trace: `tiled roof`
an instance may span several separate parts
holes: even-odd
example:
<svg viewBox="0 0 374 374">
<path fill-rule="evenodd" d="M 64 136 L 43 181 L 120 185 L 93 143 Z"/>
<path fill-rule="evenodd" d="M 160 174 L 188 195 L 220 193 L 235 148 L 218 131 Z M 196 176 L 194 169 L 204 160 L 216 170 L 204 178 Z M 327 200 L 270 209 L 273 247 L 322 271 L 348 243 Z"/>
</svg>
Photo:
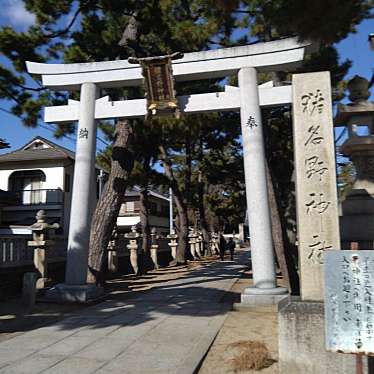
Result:
<svg viewBox="0 0 374 374">
<path fill-rule="evenodd" d="M 51 148 L 47 148 L 45 149 L 40 149 L 20 150 L 1 155 L 0 156 L 0 163 L 19 161 L 34 161 L 38 160 L 59 159 L 74 158 L 59 150 Z"/>
<path fill-rule="evenodd" d="M 28 143 L 29 145 L 36 140 L 40 140 L 48 145 L 52 148 L 25 149 L 27 145 L 18 150 L 4 154 L 0 155 L 0 163 L 22 161 L 31 161 L 57 159 L 75 159 L 75 154 L 71 151 L 48 140 L 38 136 Z"/>
</svg>

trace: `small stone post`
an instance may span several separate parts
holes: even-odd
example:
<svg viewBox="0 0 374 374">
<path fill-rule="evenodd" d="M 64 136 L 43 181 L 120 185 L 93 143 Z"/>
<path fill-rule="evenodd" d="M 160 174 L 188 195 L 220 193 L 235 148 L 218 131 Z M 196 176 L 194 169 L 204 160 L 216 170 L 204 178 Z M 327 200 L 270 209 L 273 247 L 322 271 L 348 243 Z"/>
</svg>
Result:
<svg viewBox="0 0 374 374">
<path fill-rule="evenodd" d="M 159 246 L 157 242 L 158 237 L 157 232 L 155 227 L 154 226 L 151 230 L 151 258 L 153 262 L 154 266 L 155 269 L 159 269 L 158 258 L 158 248 Z"/>
<path fill-rule="evenodd" d="M 215 233 L 213 231 L 211 235 L 211 239 L 210 241 L 212 254 L 220 255 L 219 254 L 218 237 L 219 236 Z"/>
<path fill-rule="evenodd" d="M 241 243 L 244 243 L 246 238 L 245 239 L 244 228 L 244 223 L 240 223 L 239 226 L 239 239 Z"/>
<path fill-rule="evenodd" d="M 203 254 L 203 242 L 202 237 L 200 233 L 201 232 L 196 232 L 197 237 L 196 238 L 196 252 L 199 258 L 201 258 Z"/>
<path fill-rule="evenodd" d="M 203 234 L 200 230 L 199 234 L 200 242 L 200 251 L 202 256 L 203 256 L 207 253 L 205 253 L 204 243 L 204 239 Z"/>
<path fill-rule="evenodd" d="M 22 293 L 22 297 L 21 301 L 23 306 L 29 309 L 33 308 L 35 304 L 37 281 L 38 274 L 34 272 L 28 272 L 23 275 Z"/>
<path fill-rule="evenodd" d="M 136 226 L 132 226 L 131 231 L 130 233 L 125 233 L 125 238 L 129 239 L 129 243 L 127 246 L 130 252 L 130 262 L 135 274 L 138 274 L 139 270 L 138 261 L 138 239 L 140 238 L 140 234 L 136 231 Z"/>
<path fill-rule="evenodd" d="M 196 246 L 197 240 L 196 242 L 197 237 L 196 233 L 194 229 L 192 229 L 189 234 L 189 238 L 190 250 L 193 260 L 197 260 L 198 259 L 196 251 Z"/>
<path fill-rule="evenodd" d="M 30 228 L 33 234 L 33 240 L 28 242 L 28 246 L 35 247 L 34 252 L 34 265 L 38 273 L 38 279 L 36 282 L 36 289 L 42 289 L 46 287 L 48 281 L 47 268 L 47 264 L 46 247 L 54 244 L 55 241 L 49 240 L 49 231 L 59 228 L 59 224 L 55 223 L 56 224 L 50 225 L 45 222 L 46 215 L 44 210 L 39 210 L 36 215 L 36 223 L 30 226 Z"/>
<path fill-rule="evenodd" d="M 178 235 L 176 234 L 174 229 L 172 229 L 170 233 L 167 237 L 171 241 L 167 244 L 169 245 L 171 249 L 171 254 L 174 261 L 176 258 L 176 253 L 178 244 L 177 239 L 178 239 Z"/>
<path fill-rule="evenodd" d="M 113 273 L 117 273 L 118 271 L 118 255 L 117 251 L 118 241 L 118 233 L 116 228 L 114 228 L 112 235 L 112 237 L 108 245 L 108 268 L 109 272 Z"/>
<path fill-rule="evenodd" d="M 233 231 L 233 240 L 235 244 L 235 248 L 236 250 L 240 249 L 240 240 L 241 239 L 237 238 L 235 231 Z"/>
</svg>

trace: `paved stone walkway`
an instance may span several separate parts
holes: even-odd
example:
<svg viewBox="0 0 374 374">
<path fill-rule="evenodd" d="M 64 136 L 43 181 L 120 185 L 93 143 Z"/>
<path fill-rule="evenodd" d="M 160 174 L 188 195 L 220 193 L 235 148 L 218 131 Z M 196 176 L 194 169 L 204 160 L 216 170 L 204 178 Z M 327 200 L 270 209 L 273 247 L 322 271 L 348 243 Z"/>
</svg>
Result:
<svg viewBox="0 0 374 374">
<path fill-rule="evenodd" d="M 149 291 L 123 301 L 115 300 L 107 301 L 83 310 L 77 315 L 48 326 L 33 330 L 4 341 L 0 342 L 0 373 L 12 374 L 29 373 L 77 374 L 96 373 L 127 374 L 156 374 L 165 373 L 192 374 L 198 366 L 224 322 L 227 311 L 231 308 L 230 289 L 240 275 L 248 256 L 248 251 L 239 251 L 234 262 L 227 261 L 211 263 L 191 272 L 185 276 L 176 280 L 163 283 Z"/>
</svg>

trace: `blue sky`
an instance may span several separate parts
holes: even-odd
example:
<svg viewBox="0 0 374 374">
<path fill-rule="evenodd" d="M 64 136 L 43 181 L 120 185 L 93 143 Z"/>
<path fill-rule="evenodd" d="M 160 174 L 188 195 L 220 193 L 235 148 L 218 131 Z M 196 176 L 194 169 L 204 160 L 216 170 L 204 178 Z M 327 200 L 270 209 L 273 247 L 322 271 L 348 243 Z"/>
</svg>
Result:
<svg viewBox="0 0 374 374">
<path fill-rule="evenodd" d="M 373 21 L 369 20 L 363 22 L 358 26 L 356 34 L 351 34 L 344 40 L 340 42 L 337 46 L 341 60 L 344 60 L 348 58 L 352 60 L 353 65 L 348 74 L 347 78 L 350 78 L 357 74 L 370 79 L 374 66 L 374 51 L 370 50 L 368 42 L 368 34 L 374 32 Z M 0 110 L 0 137 L 5 138 L 11 145 L 11 150 L 19 148 L 35 136 L 42 136 L 68 148 L 74 150 L 75 144 L 74 135 L 68 138 L 56 139 L 53 136 L 53 125 L 47 124 L 42 124 L 43 127 L 31 128 L 26 127 L 15 117 Z M 34 22 L 34 17 L 24 9 L 23 4 L 21 0 L 0 0 L 2 7 L 2 11 L 0 15 L 0 26 L 9 25 L 14 27 L 19 30 L 25 29 Z M 0 100 L 0 109 L 9 109 L 10 104 L 4 100 Z M 0 55 L 0 64 L 5 63 L 5 59 Z M 105 146 L 98 141 L 98 148 L 101 149 Z M 0 153 L 8 152 L 9 150 L 0 150 Z"/>
</svg>

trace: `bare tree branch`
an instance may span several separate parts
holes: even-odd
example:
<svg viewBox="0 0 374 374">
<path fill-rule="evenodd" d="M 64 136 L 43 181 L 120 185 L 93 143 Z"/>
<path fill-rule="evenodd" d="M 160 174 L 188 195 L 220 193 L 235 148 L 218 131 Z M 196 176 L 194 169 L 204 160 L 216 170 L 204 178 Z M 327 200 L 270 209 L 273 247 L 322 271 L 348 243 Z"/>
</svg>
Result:
<svg viewBox="0 0 374 374">
<path fill-rule="evenodd" d="M 61 30 L 49 33 L 50 34 L 43 34 L 43 37 L 52 39 L 53 38 L 59 37 L 68 33 L 75 22 L 81 11 L 88 2 L 85 2 L 77 9 L 73 16 L 73 17 L 67 26 L 67 27 Z"/>
</svg>

